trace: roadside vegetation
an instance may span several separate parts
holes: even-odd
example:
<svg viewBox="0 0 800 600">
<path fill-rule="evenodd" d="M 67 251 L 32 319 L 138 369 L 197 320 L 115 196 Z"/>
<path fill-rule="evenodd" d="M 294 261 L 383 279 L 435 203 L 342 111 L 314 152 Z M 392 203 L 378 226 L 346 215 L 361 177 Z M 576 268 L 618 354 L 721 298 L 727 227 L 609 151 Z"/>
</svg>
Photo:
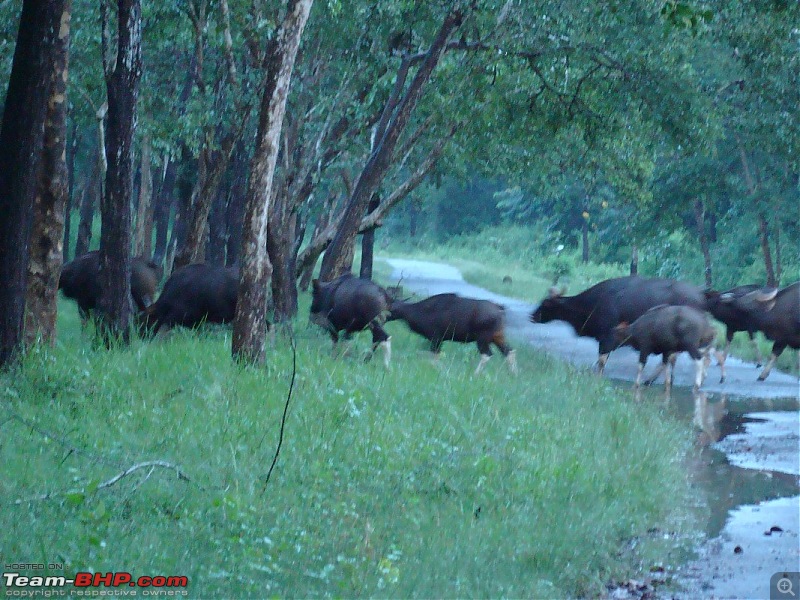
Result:
<svg viewBox="0 0 800 600">
<path fill-rule="evenodd" d="M 450 344 L 437 364 L 429 359 L 421 340 L 393 325 L 393 369 L 385 370 L 380 359 L 362 363 L 369 341 L 356 338 L 348 355 L 333 359 L 328 338 L 301 318 L 296 321 L 297 372 L 281 455 L 266 490 L 263 482 L 274 453 L 292 371 L 292 352 L 280 331 L 271 347 L 268 367 L 242 367 L 229 360 L 230 331 L 174 332 L 165 338 L 108 351 L 94 345 L 88 333 L 80 331 L 75 305 L 60 301 L 59 342 L 53 350 L 37 349 L 15 370 L 2 376 L 2 479 L 4 556 L 31 562 L 64 562 L 64 574 L 88 570 L 189 576 L 192 596 L 302 596 L 551 597 L 599 594 L 606 583 L 683 553 L 694 525 L 686 512 L 691 496 L 682 462 L 690 443 L 688 431 L 664 411 L 636 403 L 606 382 L 523 347 L 517 348 L 521 374 L 512 378 L 498 356 L 481 377 L 471 375 L 478 356 L 473 348 Z M 155 459 L 176 467 L 144 467 L 107 486 L 103 483 L 131 466 Z M 668 540 L 652 531 L 676 532 Z"/>
</svg>

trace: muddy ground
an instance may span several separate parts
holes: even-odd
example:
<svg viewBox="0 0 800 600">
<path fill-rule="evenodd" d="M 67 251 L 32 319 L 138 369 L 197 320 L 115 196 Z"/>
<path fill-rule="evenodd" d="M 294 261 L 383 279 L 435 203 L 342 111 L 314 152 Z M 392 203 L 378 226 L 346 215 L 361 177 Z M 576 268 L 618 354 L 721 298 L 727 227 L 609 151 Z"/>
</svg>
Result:
<svg viewBox="0 0 800 600">
<path fill-rule="evenodd" d="M 678 592 L 659 592 L 660 597 L 701 598 L 770 598 L 770 576 L 781 570 L 800 571 L 800 495 L 738 507 L 732 511 L 721 534 L 703 544 L 696 560 L 680 567 L 676 575 L 684 591 Z M 565 323 L 531 324 L 528 319 L 534 304 L 499 295 L 465 282 L 457 269 L 449 265 L 424 261 L 386 258 L 386 262 L 393 268 L 393 281 L 401 280 L 405 291 L 425 296 L 450 291 L 468 297 L 490 299 L 503 304 L 507 311 L 507 326 L 510 335 L 577 365 L 590 367 L 597 361 L 597 343 L 593 339 L 576 337 L 573 330 Z M 745 426 L 745 431 L 724 438 L 716 447 L 727 455 L 732 464 L 765 472 L 800 476 L 800 417 L 797 410 L 748 414 L 753 421 Z M 766 382 L 756 382 L 758 371 L 753 364 L 731 357 L 727 361 L 726 383 L 719 383 L 719 368 L 713 365 L 702 388 L 704 392 L 740 398 L 800 398 L 800 381 L 795 376 L 773 370 Z M 637 353 L 627 347 L 613 352 L 604 370 L 609 378 L 632 381 L 636 373 Z M 675 371 L 675 386 L 692 386 L 695 366 L 685 354 L 678 358 Z M 659 358 L 651 357 L 645 373 L 658 366 Z M 612 591 L 613 597 L 626 597 L 624 588 Z"/>
</svg>

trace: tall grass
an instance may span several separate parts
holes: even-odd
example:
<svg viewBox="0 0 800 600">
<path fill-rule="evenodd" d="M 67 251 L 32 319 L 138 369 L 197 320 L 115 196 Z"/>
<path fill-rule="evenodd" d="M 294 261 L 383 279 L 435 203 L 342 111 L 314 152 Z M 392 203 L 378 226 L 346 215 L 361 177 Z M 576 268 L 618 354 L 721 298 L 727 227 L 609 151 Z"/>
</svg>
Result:
<svg viewBox="0 0 800 600">
<path fill-rule="evenodd" d="M 518 348 L 521 375 L 512 378 L 498 357 L 481 377 L 473 377 L 476 349 L 450 344 L 437 364 L 422 351 L 420 340 L 391 323 L 395 358 L 388 372 L 379 360 L 362 363 L 368 340 L 356 339 L 349 355 L 334 358 L 324 334 L 297 322 L 297 376 L 282 453 L 268 487 L 262 482 L 273 456 L 292 368 L 292 355 L 283 333 L 275 334 L 265 367 L 244 367 L 230 361 L 230 332 L 217 329 L 198 334 L 180 330 L 156 341 L 108 351 L 94 346 L 80 330 L 74 307 L 62 305 L 59 344 L 53 349 L 36 348 L 15 372 L 0 376 L 1 545 L 5 559 L 23 562 L 63 562 L 66 576 L 84 570 L 189 576 L 191 596 L 214 597 L 316 596 L 373 597 L 557 597 L 599 593 L 608 581 L 635 572 L 649 552 L 677 552 L 687 541 L 679 535 L 663 545 L 647 531 L 690 531 L 684 505 L 690 493 L 681 462 L 688 446 L 688 433 L 666 413 L 635 403 L 605 382 L 525 348 Z M 104 488 L 102 483 L 131 465 L 158 459 L 176 465 L 189 480 L 164 467 L 143 468 Z"/>
</svg>

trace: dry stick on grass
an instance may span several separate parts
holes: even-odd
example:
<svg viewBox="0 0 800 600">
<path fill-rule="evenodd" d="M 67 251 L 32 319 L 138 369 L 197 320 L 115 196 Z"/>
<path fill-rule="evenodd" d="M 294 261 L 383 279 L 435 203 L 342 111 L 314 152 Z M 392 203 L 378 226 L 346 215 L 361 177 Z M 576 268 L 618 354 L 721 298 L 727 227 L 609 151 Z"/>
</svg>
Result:
<svg viewBox="0 0 800 600">
<path fill-rule="evenodd" d="M 290 343 L 292 350 L 292 375 L 281 421 L 278 444 L 271 464 L 265 479 L 262 491 L 265 491 L 277 462 L 284 438 L 285 425 L 296 376 L 296 345 L 292 329 L 290 327 L 289 331 Z"/>
<path fill-rule="evenodd" d="M 174 470 L 178 478 L 190 482 L 191 480 L 179 467 L 171 463 L 160 460 L 155 460 L 138 463 L 128 468 L 109 479 L 97 485 L 97 490 L 108 488 L 114 485 L 125 477 L 143 468 L 151 468 L 151 474 L 153 468 L 158 467 Z M 75 494 L 86 494 L 86 488 L 81 489 L 57 492 L 51 492 L 25 499 L 18 499 L 13 503 L 18 505 L 27 502 L 47 500 L 54 497 Z"/>
</svg>

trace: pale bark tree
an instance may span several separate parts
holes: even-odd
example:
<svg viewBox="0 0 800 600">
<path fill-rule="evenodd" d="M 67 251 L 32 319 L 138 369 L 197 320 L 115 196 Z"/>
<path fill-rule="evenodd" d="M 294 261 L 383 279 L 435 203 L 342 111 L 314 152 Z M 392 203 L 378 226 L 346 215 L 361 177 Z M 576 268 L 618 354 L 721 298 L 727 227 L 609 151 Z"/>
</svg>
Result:
<svg viewBox="0 0 800 600">
<path fill-rule="evenodd" d="M 267 225 L 273 181 L 285 108 L 293 69 L 302 33 L 314 0 L 289 0 L 286 14 L 275 36 L 269 43 L 265 61 L 266 71 L 258 125 L 257 145 L 251 165 L 251 172 L 245 206 L 242 239 L 240 282 L 232 344 L 233 358 L 259 364 L 264 361 L 267 326 L 267 292 L 272 270 L 267 253 Z"/>
<path fill-rule="evenodd" d="M 39 185 L 34 204 L 34 217 L 31 236 L 26 295 L 25 326 L 25 342 L 28 346 L 39 340 L 52 346 L 56 339 L 57 295 L 59 277 L 63 260 L 64 218 L 68 195 L 66 152 L 67 80 L 69 60 L 71 0 L 66 0 L 61 17 L 53 55 L 49 100 L 44 128 L 44 143 L 41 167 L 39 173 Z"/>
<path fill-rule="evenodd" d="M 110 56 L 106 0 L 100 4 L 103 15 L 103 54 L 108 100 L 106 147 L 107 172 L 105 193 L 101 200 L 102 224 L 100 246 L 100 285 L 102 292 L 99 305 L 103 316 L 104 331 L 107 341 L 113 337 L 128 342 L 132 310 L 130 290 L 131 254 L 131 211 L 133 160 L 133 139 L 136 126 L 136 110 L 142 67 L 141 36 L 141 0 L 118 0 L 116 58 Z"/>
<path fill-rule="evenodd" d="M 153 188 L 150 135 L 145 133 L 142 141 L 141 160 L 141 169 L 134 243 L 135 253 L 150 258 L 152 251 L 152 240 L 153 218 L 152 204 Z"/>
<path fill-rule="evenodd" d="M 0 367 L 7 365 L 18 355 L 23 337 L 25 296 L 29 247 L 34 200 L 38 185 L 37 173 L 41 162 L 44 128 L 51 82 L 53 55 L 66 0 L 24 0 L 22 7 L 14 56 L 5 99 L 0 136 L 0 282 Z"/>
</svg>

